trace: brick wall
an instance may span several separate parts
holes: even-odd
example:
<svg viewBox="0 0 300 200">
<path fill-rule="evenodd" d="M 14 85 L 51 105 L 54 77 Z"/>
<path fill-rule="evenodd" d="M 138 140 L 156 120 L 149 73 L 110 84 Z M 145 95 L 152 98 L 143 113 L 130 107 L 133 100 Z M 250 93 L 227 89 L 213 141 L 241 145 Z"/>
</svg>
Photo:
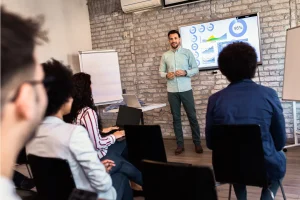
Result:
<svg viewBox="0 0 300 200">
<path fill-rule="evenodd" d="M 158 8 L 147 12 L 124 14 L 118 6 L 110 13 L 101 12 L 99 6 L 103 0 L 88 0 L 88 4 L 90 16 L 93 49 L 116 49 L 119 54 L 119 60 L 121 75 L 122 87 L 127 90 L 127 93 L 136 93 L 140 98 L 148 103 L 160 103 L 167 102 L 166 80 L 159 77 L 158 71 L 160 59 L 163 52 L 167 51 L 169 47 L 166 34 L 169 30 L 178 28 L 178 26 L 215 20 L 245 14 L 260 12 L 260 19 L 263 65 L 259 66 L 259 71 L 261 84 L 274 88 L 278 93 L 281 98 L 282 90 L 284 68 L 285 42 L 286 29 L 300 24 L 300 0 L 214 0 L 166 9 Z M 207 101 L 208 97 L 213 93 L 227 86 L 228 82 L 219 72 L 213 76 L 212 71 L 203 71 L 197 76 L 193 77 L 192 81 L 197 113 L 201 129 L 201 136 L 204 137 L 205 119 Z M 168 104 L 167 107 L 149 112 L 145 112 L 145 124 L 160 124 L 164 135 L 167 136 L 174 135 L 172 124 L 172 118 Z M 291 102 L 283 102 L 284 113 L 286 118 L 286 126 L 288 137 L 292 137 L 293 129 L 293 125 L 292 106 Z M 102 114 L 104 125 L 114 125 L 116 117 L 116 114 Z M 191 132 L 185 112 L 182 110 L 183 127 L 185 136 L 190 136 Z M 258 77 L 254 80 L 258 81 Z M 298 116 L 300 119 L 300 111 Z"/>
</svg>

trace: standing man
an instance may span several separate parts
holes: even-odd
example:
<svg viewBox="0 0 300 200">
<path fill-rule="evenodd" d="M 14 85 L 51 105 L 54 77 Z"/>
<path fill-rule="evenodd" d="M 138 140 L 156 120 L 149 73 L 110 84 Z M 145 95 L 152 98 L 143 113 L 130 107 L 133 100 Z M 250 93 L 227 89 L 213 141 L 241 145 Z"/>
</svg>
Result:
<svg viewBox="0 0 300 200">
<path fill-rule="evenodd" d="M 192 132 L 193 141 L 195 145 L 195 149 L 196 153 L 204 153 L 200 141 L 200 132 L 199 125 L 197 120 L 195 107 L 192 89 L 191 84 L 191 77 L 198 74 L 198 68 L 194 57 L 191 51 L 180 46 L 180 33 L 176 30 L 171 30 L 168 34 L 169 43 L 171 47 L 169 51 L 165 52 L 162 57 L 159 72 L 161 77 L 167 79 L 167 83 L 168 99 L 173 117 L 173 126 L 177 141 L 177 148 L 175 151 L 175 155 L 181 154 L 184 150 L 184 144 L 182 127 L 181 118 L 181 103 L 182 103 L 187 114 L 191 128 Z"/>
</svg>

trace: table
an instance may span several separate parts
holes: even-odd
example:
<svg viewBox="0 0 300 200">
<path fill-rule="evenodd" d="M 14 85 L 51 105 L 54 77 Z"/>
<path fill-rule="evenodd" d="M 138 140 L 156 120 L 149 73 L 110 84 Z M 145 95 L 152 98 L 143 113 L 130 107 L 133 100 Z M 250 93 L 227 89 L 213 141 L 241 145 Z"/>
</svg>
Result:
<svg viewBox="0 0 300 200">
<path fill-rule="evenodd" d="M 149 111 L 152 110 L 159 108 L 165 107 L 166 105 L 166 103 L 162 103 L 158 104 L 150 104 L 146 106 L 144 106 L 140 108 L 137 108 L 142 110 L 141 123 L 143 125 L 144 125 L 144 121 L 143 112 Z M 119 111 L 118 107 L 117 109 L 113 109 L 108 111 L 103 111 L 106 113 L 118 113 L 118 109 Z"/>
</svg>

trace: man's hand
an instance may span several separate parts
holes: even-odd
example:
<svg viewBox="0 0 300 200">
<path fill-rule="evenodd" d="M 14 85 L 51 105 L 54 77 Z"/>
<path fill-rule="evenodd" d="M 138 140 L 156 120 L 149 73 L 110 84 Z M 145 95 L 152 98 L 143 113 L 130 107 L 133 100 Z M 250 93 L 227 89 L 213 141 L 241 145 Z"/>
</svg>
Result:
<svg viewBox="0 0 300 200">
<path fill-rule="evenodd" d="M 112 167 L 116 166 L 115 165 L 114 161 L 108 159 L 104 159 L 106 160 L 101 161 L 104 166 L 105 166 L 107 174 L 112 168 Z"/>
<path fill-rule="evenodd" d="M 186 74 L 187 74 L 185 70 L 177 70 L 175 73 L 176 76 L 186 76 Z"/>
<path fill-rule="evenodd" d="M 125 132 L 123 131 L 117 131 L 114 133 L 112 134 L 114 135 L 116 139 L 118 139 L 124 136 L 125 136 Z"/>
<path fill-rule="evenodd" d="M 170 79 L 174 79 L 175 75 L 174 72 L 168 72 L 167 74 L 167 78 Z"/>
</svg>

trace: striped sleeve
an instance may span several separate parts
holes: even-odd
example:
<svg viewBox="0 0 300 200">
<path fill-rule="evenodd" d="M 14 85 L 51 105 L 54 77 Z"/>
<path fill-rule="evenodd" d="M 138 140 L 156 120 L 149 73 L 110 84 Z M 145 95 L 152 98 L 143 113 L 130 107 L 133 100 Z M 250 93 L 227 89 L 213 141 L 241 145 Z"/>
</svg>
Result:
<svg viewBox="0 0 300 200">
<path fill-rule="evenodd" d="M 101 137 L 98 126 L 98 121 L 97 116 L 95 111 L 89 108 L 82 114 L 82 115 L 80 120 L 82 125 L 86 128 L 89 134 L 89 136 L 92 142 L 95 149 L 98 150 L 107 149 L 108 147 L 109 146 L 115 143 L 115 139 L 116 140 L 114 135 L 110 135 L 106 137 Z"/>
</svg>

